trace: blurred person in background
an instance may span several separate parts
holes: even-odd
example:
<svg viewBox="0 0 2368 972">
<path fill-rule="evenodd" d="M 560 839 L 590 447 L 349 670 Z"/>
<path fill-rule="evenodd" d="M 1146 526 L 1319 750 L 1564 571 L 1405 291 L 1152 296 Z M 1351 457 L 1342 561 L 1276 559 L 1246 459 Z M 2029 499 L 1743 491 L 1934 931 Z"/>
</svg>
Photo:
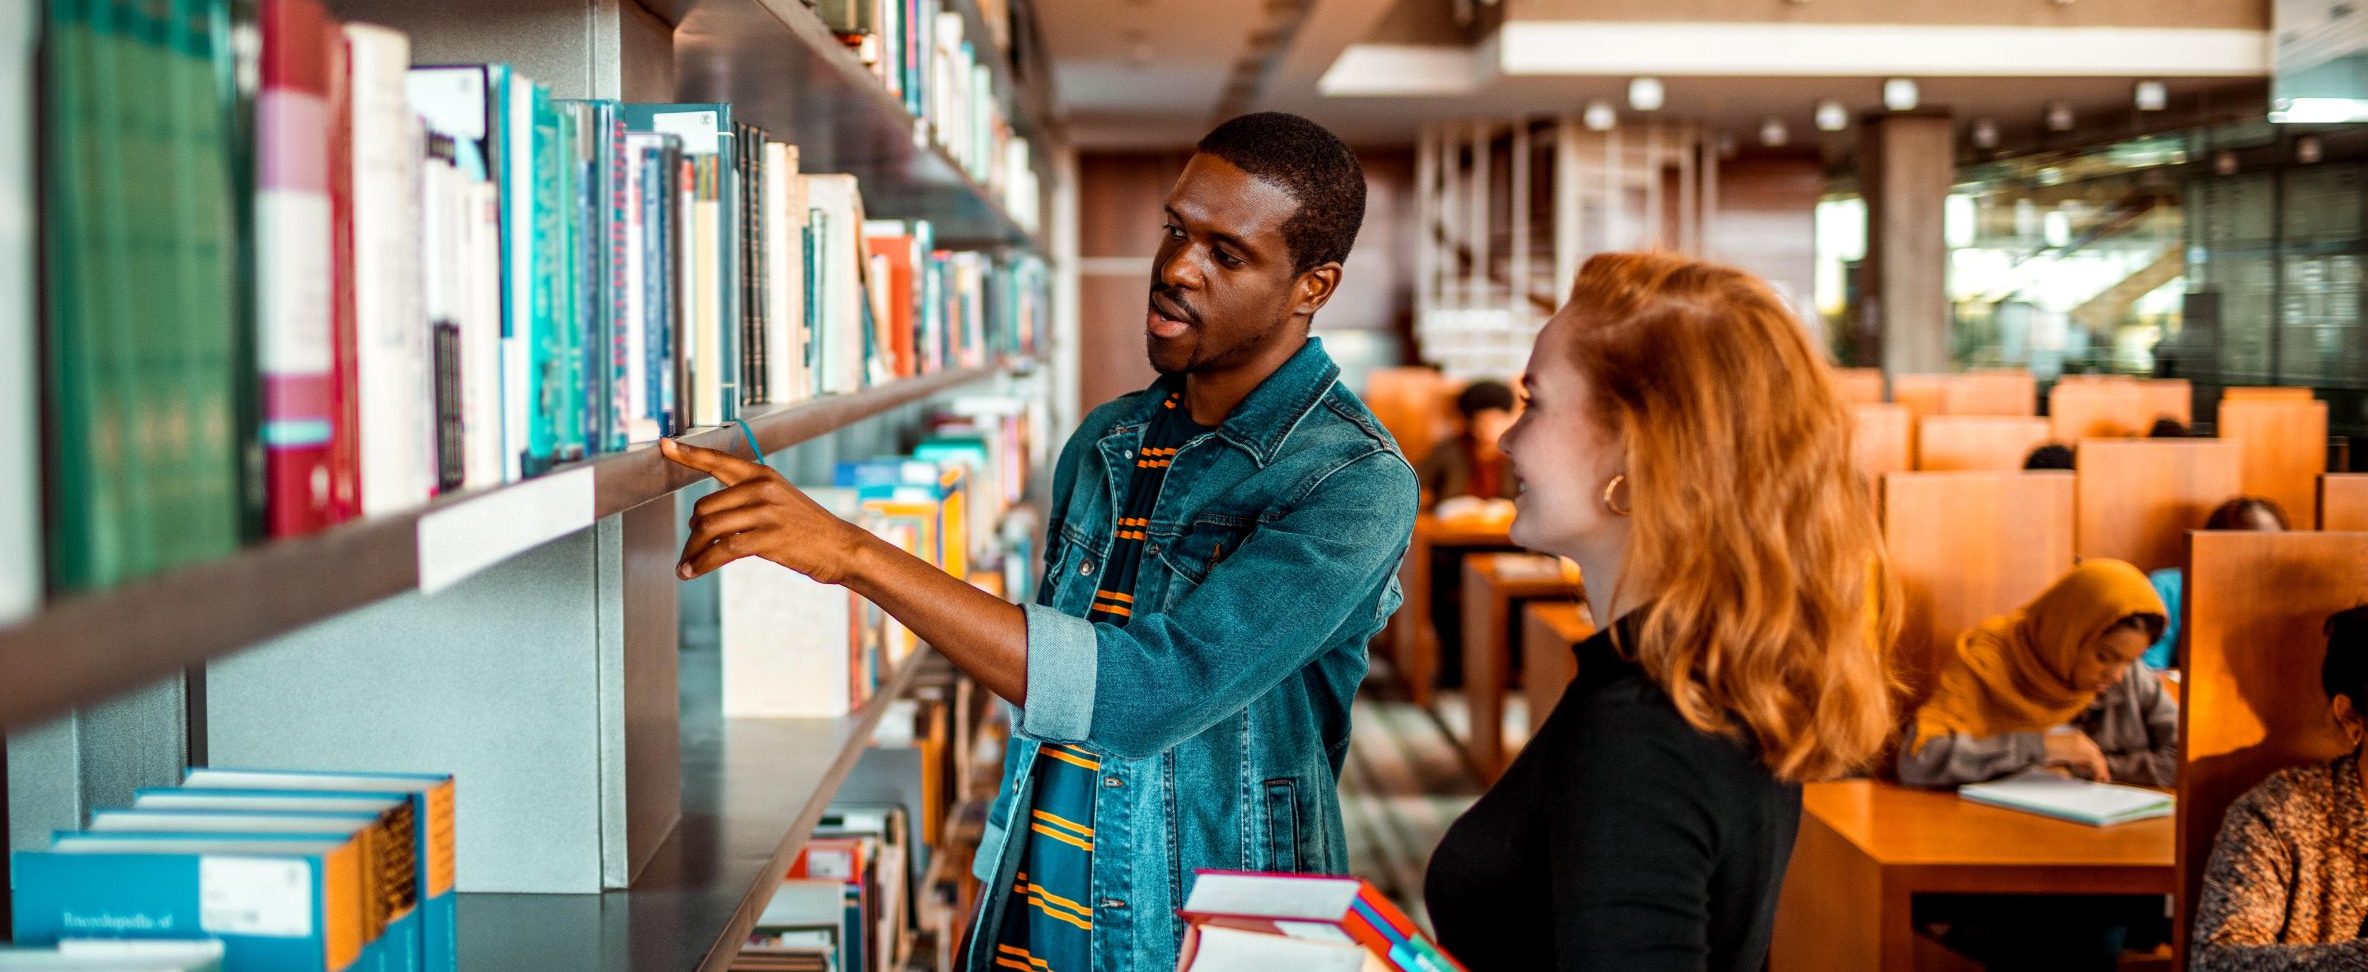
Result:
<svg viewBox="0 0 2368 972">
<path fill-rule="evenodd" d="M 1470 497 L 1482 500 L 1509 500 L 1515 495 L 1511 465 L 1500 445 L 1501 437 L 1514 420 L 1515 396 L 1503 382 L 1482 378 L 1469 384 L 1458 395 L 1454 404 L 1461 421 L 1456 436 L 1435 446 L 1416 469 L 1426 509 L 1456 498 Z"/>
<path fill-rule="evenodd" d="M 2049 442 L 2034 449 L 2026 457 L 2023 467 L 2024 471 L 2062 470 L 2070 471 L 2075 469 L 2075 455 L 2071 447 L 2061 443 Z"/>
<path fill-rule="evenodd" d="M 2172 671 L 2178 667 L 2177 648 L 2183 599 L 2184 569 L 2177 567 L 2166 567 L 2150 572 L 2149 578 L 2166 607 L 2166 622 L 2162 634 L 2143 656 L 2144 664 L 2158 671 Z M 2268 532 L 2282 532 L 2290 529 L 2288 517 L 2281 506 L 2271 499 L 2254 496 L 2241 496 L 2222 503 L 2209 515 L 2202 529 Z"/>
</svg>

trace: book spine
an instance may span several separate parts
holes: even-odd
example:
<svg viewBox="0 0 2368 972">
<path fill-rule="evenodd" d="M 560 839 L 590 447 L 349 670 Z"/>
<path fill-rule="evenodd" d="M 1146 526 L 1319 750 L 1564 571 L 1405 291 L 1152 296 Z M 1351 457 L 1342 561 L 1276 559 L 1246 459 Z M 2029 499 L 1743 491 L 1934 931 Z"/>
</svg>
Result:
<svg viewBox="0 0 2368 972">
<path fill-rule="evenodd" d="M 409 106 L 404 81 L 409 62 L 408 39 L 400 33 L 367 25 L 352 25 L 346 29 L 353 100 L 354 255 L 362 513 L 370 515 L 408 508 L 425 500 L 430 490 L 433 423 L 430 409 L 429 343 L 418 249 L 421 129 Z"/>
<path fill-rule="evenodd" d="M 255 203 L 259 254 L 261 372 L 267 492 L 267 531 L 274 536 L 300 536 L 333 521 L 328 471 L 334 424 L 334 264 L 328 148 L 333 127 L 328 77 L 337 36 L 319 0 L 264 0 L 262 89 L 257 106 L 259 161 Z"/>
<path fill-rule="evenodd" d="M 505 399 L 502 360 L 502 299 L 501 204 L 496 183 L 471 180 L 463 187 L 460 259 L 467 285 L 469 305 L 463 320 L 463 403 L 467 445 L 465 487 L 474 489 L 503 483 L 508 463 L 504 446 Z"/>
<path fill-rule="evenodd" d="M 451 492 L 461 488 L 465 480 L 466 445 L 461 372 L 462 340 L 459 325 L 448 320 L 439 322 L 433 328 L 434 405 L 437 484 L 440 491 Z"/>
<path fill-rule="evenodd" d="M 599 445 L 601 452 L 622 452 L 628 444 L 631 412 L 631 363 L 639 324 L 631 312 L 632 285 L 627 268 L 639 260 L 626 231 L 632 214 L 631 177 L 624 122 L 615 105 L 603 103 L 599 116 L 605 172 L 606 284 L 603 307 L 606 365 L 600 390 L 603 400 L 603 441 Z"/>
<path fill-rule="evenodd" d="M 649 230 L 646 181 L 652 166 L 648 150 L 636 140 L 629 140 L 624 158 L 627 171 L 621 186 L 624 198 L 623 210 L 622 311 L 619 328 L 622 356 L 619 362 L 622 432 L 628 442 L 645 441 L 656 434 L 645 425 L 649 414 L 648 375 L 649 333 L 647 323 L 651 312 L 648 301 L 649 278 L 656 268 L 648 264 L 646 247 Z"/>
<path fill-rule="evenodd" d="M 532 221 L 521 244 L 531 252 L 532 324 L 524 351 L 529 375 L 526 475 L 538 476 L 556 464 L 564 444 L 560 416 L 564 409 L 565 386 L 559 370 L 564 362 L 565 337 L 561 332 L 567 289 L 564 269 L 568 264 L 565 246 L 566 204 L 561 122 L 544 89 L 537 85 L 531 87 L 532 146 L 531 151 Z"/>
</svg>

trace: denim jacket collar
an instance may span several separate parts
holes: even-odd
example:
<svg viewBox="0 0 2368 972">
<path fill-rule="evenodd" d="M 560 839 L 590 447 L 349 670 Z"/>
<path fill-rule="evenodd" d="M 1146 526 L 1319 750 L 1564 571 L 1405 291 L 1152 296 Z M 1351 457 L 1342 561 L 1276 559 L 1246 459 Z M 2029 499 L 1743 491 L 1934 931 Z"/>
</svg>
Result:
<svg viewBox="0 0 2368 972">
<path fill-rule="evenodd" d="M 1341 374 L 1338 366 L 1323 349 L 1321 339 L 1310 335 L 1304 346 L 1272 373 L 1237 406 L 1218 427 L 1215 435 L 1250 454 L 1261 468 L 1272 463 L 1288 436 L 1320 401 Z M 1144 397 L 1140 411 L 1129 419 L 1128 426 L 1112 429 L 1113 433 L 1149 424 L 1167 393 L 1183 390 L 1186 378 L 1180 374 L 1167 374 L 1153 384 L 1158 393 Z"/>
</svg>

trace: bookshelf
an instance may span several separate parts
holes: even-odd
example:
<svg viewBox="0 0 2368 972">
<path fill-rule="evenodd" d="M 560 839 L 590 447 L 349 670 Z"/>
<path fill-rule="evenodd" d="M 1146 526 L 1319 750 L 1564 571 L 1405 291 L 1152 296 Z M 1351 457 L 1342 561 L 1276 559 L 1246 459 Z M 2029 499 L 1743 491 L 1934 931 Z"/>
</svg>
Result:
<svg viewBox="0 0 2368 972">
<path fill-rule="evenodd" d="M 789 865 L 865 749 L 888 706 L 907 693 L 934 653 L 925 646 L 906 658 L 876 696 L 855 713 L 835 719 L 727 719 L 720 717 L 719 658 L 714 650 L 694 650 L 683 653 L 682 819 L 630 889 L 594 895 L 464 894 L 460 897 L 460 963 L 463 969 L 499 969 L 511 972 L 671 969 L 711 972 L 727 967 Z"/>
<path fill-rule="evenodd" d="M 462 517 L 502 499 L 544 500 L 564 478 L 588 479 L 590 500 L 583 517 L 551 522 L 551 536 L 573 531 L 701 482 L 706 478 L 667 461 L 651 445 L 565 467 L 537 479 L 461 494 L 407 512 L 342 524 L 313 535 L 253 546 L 231 557 L 136 581 L 110 590 L 61 599 L 17 626 L 0 628 L 0 700 L 0 727 L 12 728 L 93 702 L 310 624 L 437 582 L 435 563 L 421 564 L 423 524 L 433 531 L 440 517 Z M 989 378 L 1004 369 L 984 368 L 944 372 L 790 406 L 758 408 L 746 419 L 769 454 L 926 398 Z M 693 431 L 682 441 L 747 457 L 746 441 L 736 426 Z M 530 533 L 512 555 L 540 541 Z"/>
</svg>

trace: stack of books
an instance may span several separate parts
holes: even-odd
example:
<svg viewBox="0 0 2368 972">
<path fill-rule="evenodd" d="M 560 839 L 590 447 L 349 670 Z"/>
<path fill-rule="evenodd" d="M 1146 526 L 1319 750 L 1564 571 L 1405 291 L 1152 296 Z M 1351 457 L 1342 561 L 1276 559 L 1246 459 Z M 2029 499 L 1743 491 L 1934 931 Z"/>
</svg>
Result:
<svg viewBox="0 0 2368 972">
<path fill-rule="evenodd" d="M 835 807 L 827 812 L 784 876 L 730 968 L 737 972 L 896 972 L 906 968 L 913 951 L 911 889 L 915 856 L 905 807 Z"/>
<path fill-rule="evenodd" d="M 641 104 L 561 99 L 505 64 L 415 66 L 407 36 L 393 29 L 334 21 L 322 0 L 189 0 L 169 18 L 145 5 L 65 5 L 50 12 L 41 86 L 50 138 L 42 141 L 43 332 L 53 587 L 82 590 L 225 554 L 258 537 L 302 535 L 356 517 L 401 511 L 454 491 L 501 485 L 698 426 L 732 422 L 746 406 L 790 403 L 1034 351 L 1046 327 L 1049 278 L 1040 260 L 943 249 L 926 221 L 867 221 L 857 178 L 803 167 L 798 149 L 735 117 L 730 104 Z M 258 87 L 220 83 L 254 69 Z"/>
<path fill-rule="evenodd" d="M 0 972 L 221 972 L 223 951 L 220 941 L 138 941 L 107 939 L 68 939 L 50 947 L 0 947 Z"/>
<path fill-rule="evenodd" d="M 49 848 L 13 854 L 13 938 L 19 944 L 75 950 L 83 939 L 219 942 L 222 972 L 449 972 L 457 967 L 453 778 L 446 775 L 255 771 L 191 769 L 181 787 L 140 790 L 129 808 L 95 812 L 84 831 L 55 833 Z"/>
<path fill-rule="evenodd" d="M 808 0 L 825 23 L 921 125 L 929 137 L 974 180 L 994 193 L 1012 217 L 1031 233 L 1037 230 L 1041 196 L 1027 141 L 1015 134 L 989 64 L 980 54 L 983 42 L 987 57 L 999 57 L 1000 43 L 991 38 L 970 38 L 963 18 L 942 0 Z"/>
<path fill-rule="evenodd" d="M 832 513 L 868 529 L 891 544 L 955 576 L 1002 595 L 1025 594 L 1024 580 L 1032 561 L 1025 550 L 1003 553 L 998 524 L 1026 490 L 1027 455 L 1039 410 L 1001 399 L 963 401 L 931 422 L 933 430 L 910 454 L 839 463 L 832 486 L 807 488 L 806 494 Z M 828 717 L 849 713 L 873 697 L 883 680 L 920 646 L 917 637 L 893 617 L 842 587 L 821 584 L 769 561 L 747 557 L 718 570 L 724 714 L 737 717 Z M 1023 585 L 1010 583 L 1016 571 Z"/>
<path fill-rule="evenodd" d="M 1188 924 L 1178 972 L 1250 972 L 1288 968 L 1297 972 L 1462 972 L 1463 967 L 1428 940 L 1406 915 L 1369 884 L 1355 878 L 1201 870 L 1180 912 Z"/>
</svg>

